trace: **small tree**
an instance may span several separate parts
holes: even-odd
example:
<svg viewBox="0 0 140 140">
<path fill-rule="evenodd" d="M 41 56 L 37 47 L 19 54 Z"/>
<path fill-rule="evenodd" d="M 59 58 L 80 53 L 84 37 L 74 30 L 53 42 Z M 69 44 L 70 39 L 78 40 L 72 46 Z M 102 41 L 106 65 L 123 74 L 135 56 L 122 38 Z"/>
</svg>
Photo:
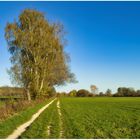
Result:
<svg viewBox="0 0 140 140">
<path fill-rule="evenodd" d="M 104 94 L 105 93 L 101 92 L 100 91 L 99 96 L 104 96 Z"/>
<path fill-rule="evenodd" d="M 96 94 L 90 93 L 89 92 L 88 97 L 92 97 L 96 96 Z"/>
<path fill-rule="evenodd" d="M 82 90 L 78 90 L 76 94 L 77 97 L 88 97 L 89 93 L 90 92 L 84 89 L 80 89 Z"/>
<path fill-rule="evenodd" d="M 136 94 L 138 94 L 136 95 L 140 97 L 140 90 L 137 90 Z"/>
<path fill-rule="evenodd" d="M 92 85 L 90 86 L 91 92 L 91 93 L 96 94 L 98 94 L 98 89 L 96 85 Z"/>
<path fill-rule="evenodd" d="M 71 97 L 75 97 L 77 92 L 76 90 L 73 90 L 69 92 L 69 96 Z"/>
<path fill-rule="evenodd" d="M 112 91 L 109 89 L 107 89 L 107 91 L 105 93 L 106 96 L 112 96 Z"/>
</svg>

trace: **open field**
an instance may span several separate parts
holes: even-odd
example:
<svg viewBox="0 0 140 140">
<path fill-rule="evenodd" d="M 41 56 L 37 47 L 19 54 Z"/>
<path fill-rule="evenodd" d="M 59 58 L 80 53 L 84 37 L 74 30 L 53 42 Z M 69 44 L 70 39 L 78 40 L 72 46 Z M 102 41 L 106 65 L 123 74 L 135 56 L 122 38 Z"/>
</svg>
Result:
<svg viewBox="0 0 140 140">
<path fill-rule="evenodd" d="M 140 138 L 140 98 L 62 98 L 61 101 L 62 112 L 64 125 L 65 135 L 66 138 Z"/>
<path fill-rule="evenodd" d="M 28 128 L 19 138 L 140 138 L 140 102 L 140 98 L 132 97 L 133 98 L 125 97 L 120 98 L 110 97 L 105 97 L 83 98 L 75 98 L 66 97 L 58 99 L 54 102 L 40 115 L 38 119 L 33 122 Z M 58 101 L 60 101 L 60 109 L 62 116 L 60 116 L 57 105 Z"/>
</svg>

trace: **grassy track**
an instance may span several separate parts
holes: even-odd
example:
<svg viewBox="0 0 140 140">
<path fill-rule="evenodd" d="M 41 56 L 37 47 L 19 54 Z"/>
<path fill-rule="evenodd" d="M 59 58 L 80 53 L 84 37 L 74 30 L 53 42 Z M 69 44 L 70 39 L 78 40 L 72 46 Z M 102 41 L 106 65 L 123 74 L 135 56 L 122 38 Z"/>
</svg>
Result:
<svg viewBox="0 0 140 140">
<path fill-rule="evenodd" d="M 63 118 L 64 132 L 65 138 L 140 138 L 140 98 L 128 98 L 130 97 L 124 98 L 114 98 L 112 97 L 108 98 L 104 97 L 106 98 L 61 98 L 60 103 L 61 101 L 61 109 Z"/>
<path fill-rule="evenodd" d="M 5 121 L 1 121 L 0 124 L 0 138 L 4 138 L 8 136 L 9 134 L 13 132 L 13 130 L 14 130 L 20 125 L 30 119 L 33 114 L 37 112 L 37 111 L 51 100 L 51 99 L 48 100 L 40 104 L 37 104 L 37 105 L 33 107 L 29 107 L 28 109 L 18 113 L 19 114 L 15 114 L 17 115 L 12 116 L 6 120 Z"/>
<path fill-rule="evenodd" d="M 36 138 L 59 138 L 60 127 L 59 126 L 59 119 L 58 112 L 56 106 L 56 102 L 58 101 L 54 101 L 39 117 L 21 136 L 20 138 L 33 138 L 31 139 Z M 48 129 L 49 127 L 49 131 Z"/>
</svg>

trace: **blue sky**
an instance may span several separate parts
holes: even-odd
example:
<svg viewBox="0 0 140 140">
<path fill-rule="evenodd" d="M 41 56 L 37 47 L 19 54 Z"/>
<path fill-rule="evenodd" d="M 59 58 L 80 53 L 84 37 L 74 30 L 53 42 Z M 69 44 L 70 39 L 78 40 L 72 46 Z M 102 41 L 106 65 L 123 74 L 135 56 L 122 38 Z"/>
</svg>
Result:
<svg viewBox="0 0 140 140">
<path fill-rule="evenodd" d="M 70 84 L 57 88 L 58 91 L 69 91 L 73 89 L 80 89 L 82 88 L 90 90 L 90 84 L 96 84 L 100 91 L 106 91 L 107 88 L 110 88 L 114 93 L 119 86 L 133 87 L 140 90 L 140 2 L 0 2 L 0 57 L 0 86 L 6 85 L 10 85 L 9 77 L 6 71 L 10 66 L 9 56 L 10 56 L 7 50 L 7 45 L 4 36 L 4 29 L 7 22 L 11 22 L 15 19 L 17 19 L 22 10 L 26 8 L 30 8 L 38 10 L 43 12 L 48 19 L 52 22 L 59 21 L 64 24 L 65 29 L 67 33 L 66 37 L 68 41 L 68 45 L 66 47 L 66 51 L 71 55 L 71 61 L 70 65 L 72 72 L 74 72 L 78 81 L 80 81 L 76 84 Z"/>
</svg>

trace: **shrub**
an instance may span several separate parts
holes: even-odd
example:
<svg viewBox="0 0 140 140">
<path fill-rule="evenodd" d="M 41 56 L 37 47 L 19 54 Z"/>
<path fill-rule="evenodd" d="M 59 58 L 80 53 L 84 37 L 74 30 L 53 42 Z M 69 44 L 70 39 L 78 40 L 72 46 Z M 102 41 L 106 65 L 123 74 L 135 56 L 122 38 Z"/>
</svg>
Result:
<svg viewBox="0 0 140 140">
<path fill-rule="evenodd" d="M 73 90 L 69 92 L 68 96 L 73 97 L 75 97 L 77 92 L 76 90 Z"/>
<path fill-rule="evenodd" d="M 89 93 L 90 92 L 84 89 L 80 89 L 82 90 L 78 90 L 76 94 L 77 97 L 88 97 Z"/>
<path fill-rule="evenodd" d="M 88 96 L 89 97 L 91 97 L 96 96 L 92 93 L 89 93 Z"/>
</svg>

